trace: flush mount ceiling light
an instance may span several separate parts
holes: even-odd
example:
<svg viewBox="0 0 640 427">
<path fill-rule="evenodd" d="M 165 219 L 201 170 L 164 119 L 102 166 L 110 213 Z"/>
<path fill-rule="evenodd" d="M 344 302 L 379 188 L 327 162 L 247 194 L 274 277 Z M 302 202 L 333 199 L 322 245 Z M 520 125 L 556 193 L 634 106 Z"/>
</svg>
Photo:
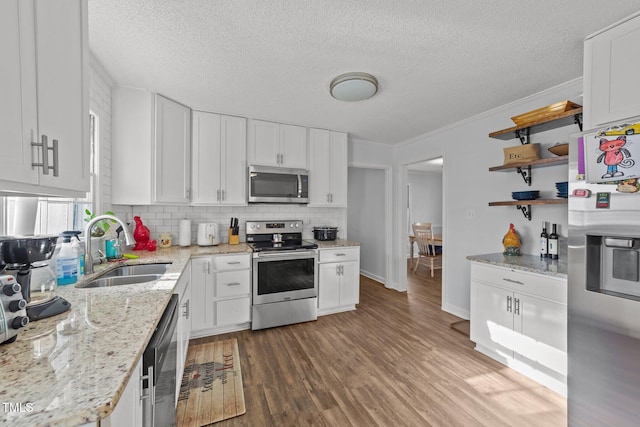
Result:
<svg viewBox="0 0 640 427">
<path fill-rule="evenodd" d="M 355 72 L 351 72 L 340 75 L 333 79 L 330 85 L 330 94 L 336 99 L 349 102 L 365 100 L 376 94 L 378 90 L 378 81 L 374 76 L 367 73 Z"/>
</svg>

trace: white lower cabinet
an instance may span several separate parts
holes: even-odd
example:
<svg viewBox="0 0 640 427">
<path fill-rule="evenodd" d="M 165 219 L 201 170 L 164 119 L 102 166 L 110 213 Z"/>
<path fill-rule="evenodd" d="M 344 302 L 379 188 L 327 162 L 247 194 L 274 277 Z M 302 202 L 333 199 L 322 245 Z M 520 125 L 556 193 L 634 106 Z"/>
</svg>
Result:
<svg viewBox="0 0 640 427">
<path fill-rule="evenodd" d="M 178 318 L 177 323 L 177 350 L 176 373 L 176 405 L 178 400 L 186 360 L 191 332 L 191 263 L 189 262 L 185 268 L 177 283 L 175 291 L 179 296 Z"/>
<path fill-rule="evenodd" d="M 142 356 L 138 362 L 114 410 L 107 418 L 100 420 L 99 427 L 118 427 L 122 426 L 135 427 L 143 427 L 143 406 L 144 400 L 141 399 L 142 395 L 141 378 L 143 374 Z"/>
<path fill-rule="evenodd" d="M 357 303 L 359 303 L 359 280 L 360 254 L 359 247 L 342 247 L 344 248 L 319 249 L 318 274 L 319 278 L 318 295 L 318 315 L 330 314 L 343 311 L 354 310 Z"/>
<path fill-rule="evenodd" d="M 567 354 L 567 315 L 566 298 L 567 280 L 477 263 L 471 263 L 471 340 L 475 342 L 477 350 L 511 367 L 559 393 L 566 396 Z"/>
<path fill-rule="evenodd" d="M 250 254 L 239 254 L 219 255 L 192 259 L 191 278 L 192 287 L 191 302 L 192 315 L 191 324 L 192 337 L 199 337 L 250 328 L 251 314 L 251 261 Z"/>
</svg>

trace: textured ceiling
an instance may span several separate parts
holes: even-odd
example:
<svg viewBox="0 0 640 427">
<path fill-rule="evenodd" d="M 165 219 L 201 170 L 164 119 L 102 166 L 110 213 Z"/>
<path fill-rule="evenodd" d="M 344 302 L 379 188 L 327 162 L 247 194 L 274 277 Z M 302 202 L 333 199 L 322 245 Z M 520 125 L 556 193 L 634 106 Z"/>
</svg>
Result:
<svg viewBox="0 0 640 427">
<path fill-rule="evenodd" d="M 639 0 L 546 0 L 528 1 L 496 0 L 188 0 L 89 0 L 89 30 L 91 50 L 119 84 L 150 89 L 196 109 L 346 131 L 353 137 L 388 144 L 397 143 L 581 76 L 584 37 L 639 10 Z M 379 93 L 369 100 L 351 103 L 334 100 L 329 94 L 329 84 L 334 77 L 350 70 L 373 73 L 381 83 Z"/>
</svg>

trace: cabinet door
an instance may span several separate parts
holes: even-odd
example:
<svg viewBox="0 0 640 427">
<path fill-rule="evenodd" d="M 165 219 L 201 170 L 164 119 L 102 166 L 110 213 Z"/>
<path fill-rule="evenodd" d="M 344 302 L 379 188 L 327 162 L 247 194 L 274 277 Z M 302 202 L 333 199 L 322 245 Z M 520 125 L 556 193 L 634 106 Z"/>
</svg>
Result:
<svg viewBox="0 0 640 427">
<path fill-rule="evenodd" d="M 514 294 L 514 329 L 516 342 L 515 347 L 515 357 L 536 369 L 545 371 L 549 369 L 564 376 L 567 375 L 567 306 L 531 296 Z"/>
<path fill-rule="evenodd" d="M 89 116 L 88 93 L 88 19 L 87 2 L 80 0 L 62 0 L 53 2 L 48 0 L 36 0 L 35 5 L 36 73 L 37 83 L 37 109 L 39 137 L 46 135 L 50 146 L 57 139 L 58 147 L 57 162 L 60 176 L 55 177 L 52 170 L 48 175 L 40 174 L 40 186 L 77 191 L 89 191 Z M 50 154 L 50 164 L 54 163 L 53 154 Z"/>
<path fill-rule="evenodd" d="M 154 168 L 154 203 L 174 203 L 187 204 L 191 201 L 189 196 L 191 175 L 190 170 L 191 158 L 190 154 L 191 128 L 190 108 L 156 94 L 156 107 Z"/>
<path fill-rule="evenodd" d="M 220 159 L 222 199 L 222 204 L 229 205 L 247 205 L 247 186 L 246 137 L 246 119 L 241 117 L 221 116 L 221 139 L 222 141 Z"/>
<path fill-rule="evenodd" d="M 221 200 L 221 118 L 218 114 L 194 111 L 192 123 L 192 192 L 191 203 L 196 204 L 218 204 Z"/>
<path fill-rule="evenodd" d="M 3 63 L 0 69 L 0 137 L 0 149 L 2 153 L 2 167 L 0 167 L 0 180 L 29 184 L 37 184 L 39 170 L 31 167 L 32 159 L 32 149 L 30 143 L 38 139 L 35 84 L 35 60 L 33 24 L 28 18 L 33 12 L 32 3 L 21 0 L 5 0 L 0 3 L 0 53 Z"/>
<path fill-rule="evenodd" d="M 354 305 L 359 303 L 359 262 L 347 262 L 341 264 L 340 287 L 340 305 Z"/>
<path fill-rule="evenodd" d="M 339 132 L 330 132 L 331 147 L 330 168 L 331 191 L 330 201 L 333 206 L 347 206 L 347 191 L 348 185 L 347 181 L 348 169 L 348 159 L 347 134 Z"/>
<path fill-rule="evenodd" d="M 635 53 L 640 42 L 640 15 L 600 34 L 585 42 L 585 107 L 585 128 L 597 127 L 609 122 L 619 121 L 640 115 L 640 87 L 637 83 L 638 70 L 640 66 L 640 57 Z"/>
<path fill-rule="evenodd" d="M 308 169 L 307 154 L 307 128 L 299 126 L 280 124 L 280 151 L 281 155 L 280 160 L 280 166 L 291 168 L 295 168 Z"/>
<path fill-rule="evenodd" d="M 310 141 L 309 145 L 310 157 L 309 197 L 311 205 L 320 206 L 326 206 L 330 204 L 330 193 L 331 171 L 330 167 L 331 157 L 331 137 L 329 131 L 320 129 L 310 129 Z"/>
<path fill-rule="evenodd" d="M 249 142 L 248 146 L 249 150 L 248 156 L 250 165 L 279 166 L 280 154 L 280 129 L 278 123 L 268 122 L 256 120 L 249 120 Z"/>
<path fill-rule="evenodd" d="M 128 382 L 116 406 L 113 411 L 107 418 L 100 421 L 100 426 L 107 427 L 117 427 L 121 426 L 142 427 L 143 423 L 143 402 L 140 398 L 142 394 L 142 390 L 140 386 L 140 378 L 143 374 L 142 358 L 140 358 L 130 377 Z"/>
<path fill-rule="evenodd" d="M 191 301 L 190 305 L 191 309 L 191 330 L 194 331 L 209 329 L 214 326 L 214 320 L 213 291 L 214 287 L 213 280 L 213 275 L 211 267 L 211 260 L 208 258 L 196 258 L 191 261 Z"/>
<path fill-rule="evenodd" d="M 319 276 L 318 299 L 318 309 L 324 309 L 331 308 L 340 306 L 340 299 L 341 291 L 339 271 L 339 263 L 328 263 L 326 264 L 319 264 Z"/>
<path fill-rule="evenodd" d="M 513 293 L 496 287 L 486 285 L 473 281 L 471 283 L 471 289 L 474 294 L 475 302 L 475 307 L 474 314 L 471 320 L 472 330 L 472 334 L 471 339 L 479 345 L 504 355 L 511 357 L 513 354 L 514 338 L 513 327 Z"/>
</svg>

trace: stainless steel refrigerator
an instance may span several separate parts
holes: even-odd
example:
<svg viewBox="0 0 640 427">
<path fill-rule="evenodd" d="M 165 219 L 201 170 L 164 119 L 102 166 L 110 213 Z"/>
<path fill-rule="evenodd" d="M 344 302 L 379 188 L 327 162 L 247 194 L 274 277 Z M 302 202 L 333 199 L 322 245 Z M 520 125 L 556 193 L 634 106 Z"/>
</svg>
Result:
<svg viewBox="0 0 640 427">
<path fill-rule="evenodd" d="M 640 135 L 615 135 L 624 132 L 621 127 L 608 130 L 609 135 L 598 135 L 599 129 L 572 136 L 570 143 L 569 176 L 568 297 L 568 426 L 640 426 L 640 192 L 627 192 L 639 188 L 634 178 L 640 165 Z M 591 191 L 590 197 L 573 196 L 574 189 Z"/>
</svg>

